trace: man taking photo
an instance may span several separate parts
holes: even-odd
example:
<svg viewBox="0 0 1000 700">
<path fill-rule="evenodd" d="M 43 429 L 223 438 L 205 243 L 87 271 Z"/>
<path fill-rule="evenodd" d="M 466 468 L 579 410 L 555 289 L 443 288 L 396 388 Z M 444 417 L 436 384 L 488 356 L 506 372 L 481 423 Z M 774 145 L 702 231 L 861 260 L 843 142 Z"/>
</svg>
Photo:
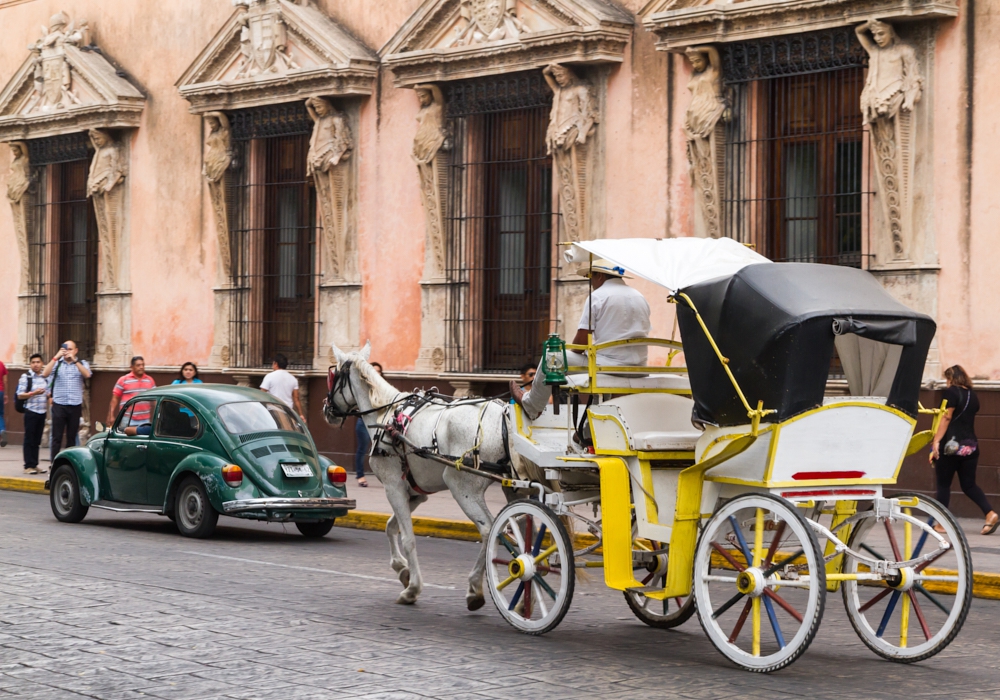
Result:
<svg viewBox="0 0 1000 700">
<path fill-rule="evenodd" d="M 76 445 L 82 412 L 83 396 L 85 380 L 91 377 L 92 373 L 87 362 L 79 359 L 77 344 L 69 339 L 61 347 L 59 351 L 42 370 L 42 377 L 50 378 L 50 388 L 52 400 L 51 452 L 49 461 L 54 462 L 56 456 L 62 448 L 63 435 L 65 431 L 67 447 Z"/>
</svg>

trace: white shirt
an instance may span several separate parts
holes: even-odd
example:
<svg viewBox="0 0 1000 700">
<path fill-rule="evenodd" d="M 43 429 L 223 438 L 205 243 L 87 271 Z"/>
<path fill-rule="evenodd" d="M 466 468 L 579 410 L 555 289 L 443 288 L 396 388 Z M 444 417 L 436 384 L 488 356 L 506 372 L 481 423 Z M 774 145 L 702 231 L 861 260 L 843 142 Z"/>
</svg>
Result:
<svg viewBox="0 0 1000 700">
<path fill-rule="evenodd" d="M 593 329 L 595 344 L 649 336 L 651 329 L 649 305 L 641 293 L 625 284 L 621 278 L 610 278 L 590 294 L 589 302 L 585 302 L 578 329 Z M 609 348 L 598 353 L 597 364 L 625 366 L 640 366 L 648 364 L 648 346 L 641 345 Z M 593 311 L 594 325 L 590 321 L 591 307 Z"/>
<path fill-rule="evenodd" d="M 284 403 L 290 408 L 294 408 L 293 403 L 293 392 L 299 388 L 298 380 L 286 370 L 279 369 L 267 374 L 262 381 L 260 388 Z"/>
</svg>

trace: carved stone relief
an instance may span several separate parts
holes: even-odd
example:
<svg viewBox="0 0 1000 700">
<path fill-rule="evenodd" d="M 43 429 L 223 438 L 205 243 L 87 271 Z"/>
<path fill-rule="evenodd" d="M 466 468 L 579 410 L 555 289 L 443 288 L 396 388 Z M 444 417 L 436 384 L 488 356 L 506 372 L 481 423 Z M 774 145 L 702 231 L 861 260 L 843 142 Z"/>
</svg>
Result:
<svg viewBox="0 0 1000 700">
<path fill-rule="evenodd" d="M 231 138 L 231 130 L 228 118 L 221 112 L 208 112 L 203 117 L 205 124 L 205 141 L 203 161 L 203 173 L 208 185 L 218 244 L 219 263 L 218 270 L 224 285 L 231 285 L 232 269 L 228 216 L 226 200 L 226 187 L 227 171 L 232 161 Z"/>
<path fill-rule="evenodd" d="M 485 42 L 517 38 L 526 28 L 517 16 L 517 0 L 461 0 L 460 15 L 469 23 L 455 41 L 455 46 L 463 46 Z"/>
<path fill-rule="evenodd" d="M 350 192 L 350 169 L 348 160 L 353 150 L 352 136 L 346 114 L 335 108 L 327 98 L 312 96 L 306 102 L 306 107 L 314 123 L 307 159 L 307 174 L 314 180 L 323 226 L 323 249 L 325 253 L 325 275 L 328 281 L 358 281 L 356 262 L 354 235 L 349 226 L 347 215 Z"/>
<path fill-rule="evenodd" d="M 29 218 L 29 200 L 28 193 L 32 183 L 27 145 L 22 142 L 14 142 L 9 145 L 12 157 L 7 183 L 7 196 L 12 209 L 15 234 L 20 260 L 19 293 L 24 294 L 28 292 L 30 279 L 30 255 L 28 222 Z"/>
<path fill-rule="evenodd" d="M 426 231 L 424 280 L 443 278 L 445 273 L 445 252 L 444 229 L 446 214 L 449 157 L 451 145 L 445 118 L 445 101 L 441 89 L 435 84 L 425 84 L 415 88 L 421 107 L 416 118 L 418 126 L 413 145 L 412 156 L 417 165 L 422 202 L 425 213 Z"/>
<path fill-rule="evenodd" d="M 256 76 L 262 73 L 280 73 L 299 68 L 289 50 L 287 31 L 278 3 L 265 0 L 237 0 L 236 4 L 248 8 L 240 20 L 240 43 L 241 61 L 236 74 L 237 79 Z"/>
<path fill-rule="evenodd" d="M 28 47 L 34 53 L 33 69 L 34 90 L 23 112 L 27 114 L 34 112 L 48 112 L 81 104 L 81 100 L 74 90 L 73 70 L 66 57 L 65 46 L 87 46 L 90 42 L 90 33 L 88 23 L 82 20 L 78 23 L 71 22 L 65 13 L 60 12 L 51 17 L 47 31 L 43 29 L 43 38 Z"/>
<path fill-rule="evenodd" d="M 87 192 L 93 203 L 97 222 L 103 267 L 101 288 L 105 291 L 119 290 L 120 257 L 119 253 L 124 216 L 125 178 L 127 174 L 127 165 L 122 145 L 106 131 L 95 129 L 88 132 L 95 151 L 88 175 Z"/>
<path fill-rule="evenodd" d="M 891 25 L 874 19 L 856 27 L 858 39 L 869 55 L 869 67 L 860 105 L 864 123 L 870 125 L 876 171 L 885 224 L 891 237 L 893 262 L 908 260 L 911 253 L 912 225 L 911 217 L 912 199 L 912 154 L 914 126 L 914 106 L 922 97 L 923 83 L 913 48 L 900 40 Z"/>
<path fill-rule="evenodd" d="M 685 116 L 684 127 L 695 206 L 695 236 L 717 238 L 721 236 L 721 174 L 719 165 L 724 136 L 721 123 L 727 115 L 727 107 L 723 98 L 721 60 L 718 52 L 712 45 L 688 49 L 685 53 L 694 71 L 688 86 L 692 99 Z"/>
<path fill-rule="evenodd" d="M 554 94 L 546 140 L 548 152 L 552 155 L 555 169 L 558 175 L 560 210 L 568 240 L 577 241 L 589 237 L 587 210 L 592 168 L 590 151 L 599 118 L 592 86 L 563 65 L 551 64 L 544 69 L 543 74 Z"/>
</svg>

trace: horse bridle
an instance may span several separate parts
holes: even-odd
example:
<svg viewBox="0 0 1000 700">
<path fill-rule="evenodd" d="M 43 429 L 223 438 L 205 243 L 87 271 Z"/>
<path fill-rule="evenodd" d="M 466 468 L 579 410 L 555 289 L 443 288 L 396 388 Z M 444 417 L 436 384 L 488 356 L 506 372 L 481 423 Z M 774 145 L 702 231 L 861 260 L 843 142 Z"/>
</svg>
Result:
<svg viewBox="0 0 1000 700">
<path fill-rule="evenodd" d="M 356 396 L 353 402 L 355 407 L 346 411 L 338 407 L 336 400 L 338 395 L 346 406 L 352 403 L 346 399 L 346 388 L 350 386 L 350 371 L 353 364 L 353 360 L 348 360 L 335 369 L 331 367 L 330 377 L 328 381 L 329 392 L 325 404 L 325 411 L 328 417 L 341 420 L 351 417 L 362 417 L 369 414 L 378 412 L 396 405 L 400 401 L 394 401 L 381 406 L 376 406 L 364 411 L 358 409 Z M 351 390 L 353 398 L 353 387 Z"/>
</svg>

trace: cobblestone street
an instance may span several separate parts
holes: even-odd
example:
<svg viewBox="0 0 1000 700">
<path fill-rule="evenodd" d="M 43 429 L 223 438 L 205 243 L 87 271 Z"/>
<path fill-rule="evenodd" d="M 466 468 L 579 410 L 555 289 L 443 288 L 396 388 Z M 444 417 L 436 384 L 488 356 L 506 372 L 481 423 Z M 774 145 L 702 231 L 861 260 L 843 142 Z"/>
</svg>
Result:
<svg viewBox="0 0 1000 700">
<path fill-rule="evenodd" d="M 215 537 L 207 542 L 182 539 L 165 518 L 92 511 L 81 525 L 62 525 L 52 518 L 46 497 L 0 491 L 0 698 L 127 700 L 140 697 L 173 700 L 204 698 L 288 699 L 363 698 L 742 698 L 807 697 L 814 698 L 985 697 L 1000 688 L 995 629 L 1000 603 L 977 599 L 959 640 L 935 659 L 913 666 L 896 665 L 877 658 L 856 637 L 845 618 L 839 594 L 829 595 L 823 627 L 808 653 L 792 667 L 769 677 L 732 669 L 712 647 L 695 619 L 672 633 L 649 629 L 632 617 L 621 596 L 605 589 L 598 575 L 578 584 L 572 610 L 558 630 L 543 638 L 523 637 L 504 623 L 490 604 L 474 614 L 465 610 L 463 585 L 477 545 L 424 538 L 418 544 L 428 586 L 416 607 L 394 605 L 399 586 L 392 576 L 383 534 L 337 528 L 322 541 L 306 541 L 291 528 L 223 519 Z"/>
</svg>

